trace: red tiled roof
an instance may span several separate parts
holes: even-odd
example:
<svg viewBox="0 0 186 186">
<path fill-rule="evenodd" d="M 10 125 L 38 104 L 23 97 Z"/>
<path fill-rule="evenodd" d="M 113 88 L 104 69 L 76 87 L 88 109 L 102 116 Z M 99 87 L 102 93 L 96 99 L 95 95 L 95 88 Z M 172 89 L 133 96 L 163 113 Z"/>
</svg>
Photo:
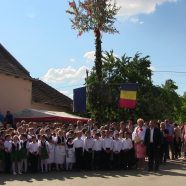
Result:
<svg viewBox="0 0 186 186">
<path fill-rule="evenodd" d="M 53 105 L 61 107 L 65 107 L 69 109 L 70 110 L 72 110 L 72 106 L 73 102 L 72 99 L 71 99 L 58 91 L 42 81 L 38 79 L 32 79 L 32 101 L 34 102 L 43 103 L 51 105 Z"/>
<path fill-rule="evenodd" d="M 25 79 L 29 79 L 31 78 L 30 74 L 16 59 L 4 48 L 2 44 L 0 44 L 0 73 L 2 73 L 15 76 L 18 77 L 24 78 Z"/>
</svg>

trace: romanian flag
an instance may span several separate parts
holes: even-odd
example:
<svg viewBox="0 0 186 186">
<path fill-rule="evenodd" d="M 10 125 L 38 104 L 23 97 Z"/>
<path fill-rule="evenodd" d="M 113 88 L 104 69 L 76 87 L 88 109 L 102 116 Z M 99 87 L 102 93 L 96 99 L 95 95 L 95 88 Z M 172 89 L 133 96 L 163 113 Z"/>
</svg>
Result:
<svg viewBox="0 0 186 186">
<path fill-rule="evenodd" d="M 120 108 L 125 108 L 134 109 L 136 106 L 137 100 L 136 102 L 137 92 L 138 85 L 134 83 L 125 83 L 127 84 L 122 84 L 120 94 L 120 100 L 119 102 Z"/>
</svg>

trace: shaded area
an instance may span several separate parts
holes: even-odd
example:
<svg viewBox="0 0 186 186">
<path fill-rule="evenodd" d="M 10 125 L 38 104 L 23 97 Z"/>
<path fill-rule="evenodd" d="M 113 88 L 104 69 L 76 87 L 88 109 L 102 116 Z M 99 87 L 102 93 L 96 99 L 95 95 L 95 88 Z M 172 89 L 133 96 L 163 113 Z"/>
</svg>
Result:
<svg viewBox="0 0 186 186">
<path fill-rule="evenodd" d="M 153 175 L 158 177 L 165 176 L 178 176 L 185 177 L 186 179 L 186 163 L 181 160 L 176 160 L 178 161 L 171 161 L 166 164 L 168 165 L 162 165 L 160 171 L 156 173 L 157 172 L 149 172 L 145 170 L 143 171 L 137 170 L 123 171 L 125 170 L 119 171 L 88 171 L 74 172 L 76 171 L 69 172 L 65 171 L 61 172 L 39 173 L 33 174 L 29 173 L 24 175 L 20 175 L 14 176 L 15 175 L 2 174 L 0 177 L 0 185 L 5 185 L 8 180 L 8 182 L 19 181 L 25 181 L 29 183 L 31 183 L 37 181 L 50 181 L 55 180 L 64 181 L 68 179 L 76 179 L 74 178 L 86 179 L 90 177 L 97 177 L 105 179 L 116 178 L 122 178 L 120 177 L 126 178 L 131 176 L 136 177 L 148 177 Z"/>
</svg>

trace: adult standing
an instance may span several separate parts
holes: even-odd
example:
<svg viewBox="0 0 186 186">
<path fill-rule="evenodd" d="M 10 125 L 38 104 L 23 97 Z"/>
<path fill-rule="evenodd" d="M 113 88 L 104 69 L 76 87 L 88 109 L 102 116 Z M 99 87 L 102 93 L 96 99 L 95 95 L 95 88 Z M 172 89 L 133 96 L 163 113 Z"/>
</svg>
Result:
<svg viewBox="0 0 186 186">
<path fill-rule="evenodd" d="M 4 117 L 2 113 L 1 112 L 0 110 L 0 127 L 3 127 L 4 123 Z"/>
<path fill-rule="evenodd" d="M 146 148 L 144 144 L 144 140 L 146 129 L 146 127 L 144 125 L 144 120 L 140 118 L 137 121 L 137 127 L 135 128 L 133 133 L 132 134 L 132 139 L 134 142 L 135 154 L 138 161 L 137 166 L 138 169 L 144 169 L 145 158 L 146 154 Z"/>
<path fill-rule="evenodd" d="M 9 111 L 7 111 L 5 118 L 6 126 L 7 124 L 11 125 L 12 128 L 16 129 L 16 127 L 14 123 L 14 119 L 13 114 Z"/>
<path fill-rule="evenodd" d="M 165 129 L 169 130 L 168 131 L 167 139 L 169 148 L 170 148 L 171 152 L 171 157 L 172 161 L 175 157 L 173 156 L 175 156 L 174 141 L 174 129 L 172 125 L 168 119 L 166 119 L 164 123 L 165 123 Z"/>
<path fill-rule="evenodd" d="M 184 159 L 182 160 L 186 161 L 186 123 L 183 127 L 183 143 L 184 155 Z"/>
<path fill-rule="evenodd" d="M 181 130 L 178 125 L 178 124 L 175 123 L 174 126 L 174 147 L 175 153 L 175 157 L 177 160 L 179 156 L 180 159 L 181 155 Z"/>
<path fill-rule="evenodd" d="M 162 138 L 161 134 L 160 129 L 155 126 L 155 121 L 151 120 L 149 123 L 149 128 L 147 128 L 145 135 L 145 137 L 144 142 L 147 148 L 148 162 L 148 170 L 151 171 L 154 169 L 154 171 L 158 171 L 159 170 L 160 154 L 160 150 L 162 139 Z"/>
</svg>

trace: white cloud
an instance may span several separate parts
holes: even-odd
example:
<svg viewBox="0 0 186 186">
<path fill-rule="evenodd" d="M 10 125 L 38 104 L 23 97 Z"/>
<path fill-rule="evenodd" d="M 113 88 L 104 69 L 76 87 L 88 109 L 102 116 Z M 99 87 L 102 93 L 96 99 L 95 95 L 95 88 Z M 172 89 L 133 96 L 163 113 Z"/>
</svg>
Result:
<svg viewBox="0 0 186 186">
<path fill-rule="evenodd" d="M 58 91 L 65 95 L 71 98 L 73 98 L 73 94 L 71 90 L 60 90 Z"/>
<path fill-rule="evenodd" d="M 136 16 L 142 14 L 149 14 L 155 12 L 156 8 L 164 3 L 170 2 L 168 3 L 174 3 L 178 1 L 179 0 L 116 0 L 118 6 L 122 7 L 121 8 L 119 11 L 119 16 L 124 19 L 128 19 L 127 18 Z"/>
<path fill-rule="evenodd" d="M 95 58 L 95 51 L 89 51 L 91 52 L 86 52 L 83 57 L 86 59 L 87 59 L 87 61 L 93 62 Z M 118 55 L 114 53 L 114 56 L 117 57 L 118 57 Z M 105 54 L 103 53 L 102 54 L 105 58 Z"/>
<path fill-rule="evenodd" d="M 150 70 L 155 71 L 157 69 L 155 67 L 151 65 L 149 68 Z"/>
<path fill-rule="evenodd" d="M 77 81 L 83 80 L 86 76 L 86 69 L 89 69 L 85 66 L 81 66 L 80 68 L 76 69 L 70 66 L 69 66 L 65 68 L 50 68 L 47 73 L 46 73 L 42 79 L 47 83 L 61 83 L 67 81 L 70 83 L 79 82 Z"/>
<path fill-rule="evenodd" d="M 74 63 L 76 60 L 73 58 L 71 58 L 70 61 L 72 63 Z"/>
<path fill-rule="evenodd" d="M 141 24 L 145 23 L 144 22 L 139 20 L 139 18 L 137 17 L 134 17 L 130 18 L 130 21 L 134 23 Z"/>
<path fill-rule="evenodd" d="M 89 61 L 91 61 L 91 62 L 95 60 L 95 51 L 88 51 L 90 52 L 86 52 L 83 57 Z"/>
</svg>

